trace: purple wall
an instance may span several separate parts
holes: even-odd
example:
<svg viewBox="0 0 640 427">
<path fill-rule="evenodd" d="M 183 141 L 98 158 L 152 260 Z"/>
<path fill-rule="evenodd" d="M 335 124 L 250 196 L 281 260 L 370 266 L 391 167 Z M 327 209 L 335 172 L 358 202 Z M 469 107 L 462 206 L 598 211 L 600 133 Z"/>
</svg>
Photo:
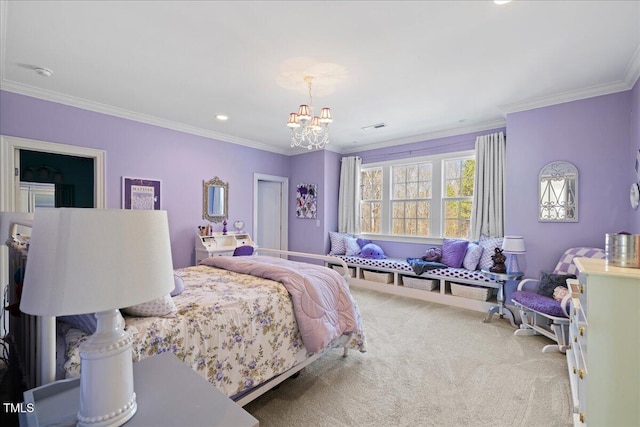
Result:
<svg viewBox="0 0 640 427">
<path fill-rule="evenodd" d="M 325 211 L 327 190 L 324 182 L 325 172 L 324 168 L 325 158 L 324 150 L 316 150 L 299 155 L 292 156 L 289 179 L 289 250 L 309 253 L 324 254 L 325 229 L 323 224 L 326 222 Z M 318 189 L 317 212 L 317 219 L 296 218 L 296 189 L 299 184 L 316 184 Z"/>
<path fill-rule="evenodd" d="M 239 219 L 245 220 L 247 232 L 252 232 L 253 204 L 253 172 L 289 177 L 289 157 L 116 117 L 3 91 L 0 94 L 0 133 L 4 135 L 106 150 L 106 195 L 108 208 L 121 208 L 121 176 L 161 179 L 162 183 L 162 208 L 168 211 L 174 268 L 189 266 L 194 262 L 194 239 L 195 227 L 205 223 L 201 216 L 202 208 L 202 182 L 217 176 L 229 183 L 229 222 Z M 223 227 L 216 223 L 216 231 Z"/>
<path fill-rule="evenodd" d="M 322 150 L 305 153 L 291 157 L 290 176 L 290 201 L 291 209 L 289 213 L 289 250 L 319 254 L 325 254 L 329 252 L 329 243 L 328 232 L 337 230 L 337 213 L 341 155 L 334 152 Z M 298 184 L 318 184 L 318 191 L 317 220 L 296 218 L 295 206 L 296 188 Z"/>
<path fill-rule="evenodd" d="M 629 170 L 633 165 L 629 158 L 631 91 L 618 93 L 511 114 L 507 116 L 508 141 L 507 146 L 505 233 L 524 236 L 527 252 L 527 277 L 538 277 L 541 271 L 551 271 L 564 250 L 576 246 L 604 247 L 605 233 L 622 231 L 628 226 L 630 213 L 629 196 Z M 579 223 L 541 223 L 537 221 L 538 173 L 545 164 L 558 160 L 566 160 L 574 164 L 579 172 L 578 200 L 579 204 Z"/>
<path fill-rule="evenodd" d="M 630 144 L 630 149 L 629 162 L 632 162 L 637 157 L 640 150 L 640 79 L 636 82 L 631 94 L 631 121 Z M 633 210 L 630 215 L 628 231 L 636 234 L 640 234 L 640 208 Z M 629 173 L 629 183 L 637 182 L 640 181 L 632 168 Z"/>
</svg>

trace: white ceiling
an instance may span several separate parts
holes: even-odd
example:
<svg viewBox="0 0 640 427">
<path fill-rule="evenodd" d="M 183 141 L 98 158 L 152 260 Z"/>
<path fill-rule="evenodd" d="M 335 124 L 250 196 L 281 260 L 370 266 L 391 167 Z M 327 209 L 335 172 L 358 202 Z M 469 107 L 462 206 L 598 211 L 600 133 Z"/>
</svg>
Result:
<svg viewBox="0 0 640 427">
<path fill-rule="evenodd" d="M 342 153 L 504 126 L 506 113 L 630 89 L 640 75 L 640 1 L 516 1 L 500 7 L 489 1 L 234 1 L 1 1 L 1 89 L 290 155 L 305 151 L 289 149 L 288 115 L 308 99 L 302 76 L 315 74 L 314 106 L 330 106 L 334 115 L 329 148 Z M 53 75 L 47 78 L 34 73 L 33 66 L 52 68 Z M 362 127 L 383 122 L 389 127 L 362 132 Z M 215 120 L 216 113 L 229 115 L 227 123 Z"/>
</svg>

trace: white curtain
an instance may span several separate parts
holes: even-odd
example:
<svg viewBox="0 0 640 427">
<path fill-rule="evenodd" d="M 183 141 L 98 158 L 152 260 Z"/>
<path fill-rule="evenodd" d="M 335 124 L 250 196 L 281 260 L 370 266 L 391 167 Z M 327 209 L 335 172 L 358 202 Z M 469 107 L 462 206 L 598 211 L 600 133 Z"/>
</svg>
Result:
<svg viewBox="0 0 640 427">
<path fill-rule="evenodd" d="M 504 235 L 504 186 L 506 147 L 504 132 L 494 134 L 478 136 L 476 140 L 476 166 L 474 196 L 473 200 L 471 233 L 474 240 L 478 240 L 481 234 L 491 237 L 500 237 Z"/>
<path fill-rule="evenodd" d="M 361 159 L 355 156 L 342 158 L 340 181 L 338 209 L 338 232 L 347 233 L 359 234 L 360 230 L 360 213 L 359 209 L 360 199 L 360 179 Z"/>
</svg>

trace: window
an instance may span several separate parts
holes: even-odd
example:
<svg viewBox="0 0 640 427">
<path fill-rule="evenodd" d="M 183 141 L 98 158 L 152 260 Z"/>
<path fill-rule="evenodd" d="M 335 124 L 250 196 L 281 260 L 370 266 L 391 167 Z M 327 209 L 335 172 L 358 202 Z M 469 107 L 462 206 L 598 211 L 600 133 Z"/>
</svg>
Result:
<svg viewBox="0 0 640 427">
<path fill-rule="evenodd" d="M 444 237 L 468 237 L 470 234 L 470 227 L 475 170 L 475 159 L 463 158 L 458 159 L 444 160 L 444 182 L 445 190 L 443 195 L 444 215 Z"/>
<path fill-rule="evenodd" d="M 381 215 L 382 193 L 382 168 L 370 168 L 361 170 L 361 203 L 360 207 L 361 215 L 361 231 L 367 233 L 381 233 Z"/>
<path fill-rule="evenodd" d="M 399 161 L 386 162 L 364 165 L 361 170 L 361 231 L 365 233 L 395 236 L 469 238 L 475 168 L 475 160 L 472 152 L 464 152 Z"/>
<path fill-rule="evenodd" d="M 416 164 L 392 166 L 392 194 L 391 199 L 392 221 L 392 234 L 401 235 L 411 235 L 428 236 L 431 201 L 432 173 L 432 166 L 430 162 Z"/>
</svg>

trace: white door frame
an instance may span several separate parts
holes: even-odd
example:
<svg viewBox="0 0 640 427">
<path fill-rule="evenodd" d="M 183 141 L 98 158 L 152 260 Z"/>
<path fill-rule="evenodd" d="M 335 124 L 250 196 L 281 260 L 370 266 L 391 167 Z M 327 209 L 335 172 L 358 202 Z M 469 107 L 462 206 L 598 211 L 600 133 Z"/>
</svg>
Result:
<svg viewBox="0 0 640 427">
<path fill-rule="evenodd" d="M 258 199 L 259 181 L 267 181 L 280 183 L 282 196 L 281 201 L 281 250 L 288 250 L 288 178 L 277 176 L 258 173 L 254 173 L 254 187 L 253 204 L 254 208 L 253 217 L 253 234 L 257 239 L 258 233 Z"/>
</svg>

